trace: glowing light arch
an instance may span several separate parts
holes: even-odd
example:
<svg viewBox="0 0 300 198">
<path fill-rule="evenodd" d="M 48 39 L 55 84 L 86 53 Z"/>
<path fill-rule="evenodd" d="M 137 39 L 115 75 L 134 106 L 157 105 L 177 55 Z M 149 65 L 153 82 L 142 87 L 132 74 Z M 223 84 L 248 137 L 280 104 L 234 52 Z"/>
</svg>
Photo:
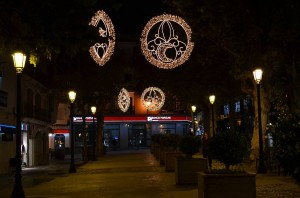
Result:
<svg viewBox="0 0 300 198">
<path fill-rule="evenodd" d="M 141 96 L 142 103 L 147 110 L 153 111 L 160 110 L 164 104 L 165 100 L 165 95 L 162 90 L 156 87 L 147 87 L 143 92 Z"/>
<path fill-rule="evenodd" d="M 152 64 L 159 68 L 168 69 L 172 69 L 184 63 L 189 57 L 193 49 L 194 44 L 191 40 L 191 36 L 192 32 L 189 26 L 181 17 L 173 15 L 168 14 L 164 14 L 152 18 L 145 26 L 140 39 L 141 43 L 141 48 L 142 52 L 147 60 Z M 181 31 L 177 28 L 174 29 L 174 24 L 177 27 L 181 28 Z M 184 35 L 180 32 L 184 32 Z"/>
<path fill-rule="evenodd" d="M 121 111 L 126 112 L 128 109 L 130 105 L 130 96 L 128 92 L 125 88 L 122 88 L 120 92 L 119 91 L 118 100 L 118 105 L 121 110 Z"/>
<path fill-rule="evenodd" d="M 98 32 L 99 36 L 106 39 L 104 42 L 98 42 L 91 46 L 89 50 L 90 54 L 96 63 L 102 66 L 108 61 L 113 53 L 115 45 L 115 32 L 114 27 L 111 20 L 107 14 L 104 11 L 100 10 L 96 12 L 96 13 L 92 18 L 89 24 L 93 26 L 98 28 Z"/>
</svg>

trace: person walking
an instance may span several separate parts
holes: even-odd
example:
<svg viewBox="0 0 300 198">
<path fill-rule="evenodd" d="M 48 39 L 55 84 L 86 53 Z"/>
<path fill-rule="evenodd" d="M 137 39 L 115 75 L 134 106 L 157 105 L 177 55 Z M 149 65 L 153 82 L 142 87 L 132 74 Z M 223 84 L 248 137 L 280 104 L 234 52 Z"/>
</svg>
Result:
<svg viewBox="0 0 300 198">
<path fill-rule="evenodd" d="M 212 168 L 212 160 L 211 155 L 209 151 L 209 141 L 208 134 L 205 132 L 202 137 L 202 151 L 203 157 L 208 159 L 208 163 L 210 171 Z"/>
</svg>

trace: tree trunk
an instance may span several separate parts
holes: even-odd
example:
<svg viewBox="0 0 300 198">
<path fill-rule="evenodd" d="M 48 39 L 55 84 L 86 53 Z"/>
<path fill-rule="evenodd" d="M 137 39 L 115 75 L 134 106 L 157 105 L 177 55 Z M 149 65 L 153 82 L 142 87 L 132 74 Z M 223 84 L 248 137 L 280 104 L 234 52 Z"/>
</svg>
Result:
<svg viewBox="0 0 300 198">
<path fill-rule="evenodd" d="M 87 133 L 86 129 L 85 116 L 83 116 L 82 128 L 83 146 L 83 161 L 86 162 L 88 161 L 87 150 Z"/>
<path fill-rule="evenodd" d="M 103 139 L 103 130 L 104 120 L 103 116 L 98 116 L 97 119 L 97 135 L 96 152 L 96 156 L 103 156 L 101 155 L 105 154 Z"/>
</svg>

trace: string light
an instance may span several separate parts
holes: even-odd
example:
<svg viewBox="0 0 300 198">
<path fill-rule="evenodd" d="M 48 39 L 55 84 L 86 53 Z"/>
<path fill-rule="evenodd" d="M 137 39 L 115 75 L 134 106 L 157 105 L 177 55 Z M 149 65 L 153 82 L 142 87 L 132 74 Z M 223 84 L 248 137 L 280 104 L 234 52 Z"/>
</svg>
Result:
<svg viewBox="0 0 300 198">
<path fill-rule="evenodd" d="M 194 44 L 191 40 L 191 36 L 192 32 L 189 26 L 181 17 L 167 14 L 163 14 L 152 18 L 145 26 L 140 39 L 141 43 L 141 48 L 142 52 L 147 60 L 152 64 L 159 68 L 168 69 L 172 69 L 184 63 L 189 57 L 193 49 Z M 174 29 L 173 24 L 176 28 Z M 182 29 L 183 31 L 185 34 L 182 33 Z"/>
<path fill-rule="evenodd" d="M 161 108 L 164 104 L 165 100 L 165 95 L 162 90 L 156 87 L 147 87 L 143 92 L 141 96 L 142 101 L 143 101 L 142 103 L 147 110 L 153 111 L 161 109 Z"/>
<path fill-rule="evenodd" d="M 123 87 L 119 93 L 118 98 L 118 105 L 121 110 L 121 111 L 126 112 L 128 109 L 130 105 L 130 97 L 128 91 L 124 88 Z"/>
<path fill-rule="evenodd" d="M 114 27 L 111 20 L 107 14 L 104 11 L 100 10 L 96 12 L 96 13 L 92 18 L 89 24 L 93 26 L 98 28 L 98 32 L 100 37 L 106 39 L 105 42 L 98 42 L 91 46 L 89 50 L 90 53 L 95 62 L 101 66 L 103 66 L 110 58 L 114 51 L 115 43 L 115 32 Z"/>
</svg>

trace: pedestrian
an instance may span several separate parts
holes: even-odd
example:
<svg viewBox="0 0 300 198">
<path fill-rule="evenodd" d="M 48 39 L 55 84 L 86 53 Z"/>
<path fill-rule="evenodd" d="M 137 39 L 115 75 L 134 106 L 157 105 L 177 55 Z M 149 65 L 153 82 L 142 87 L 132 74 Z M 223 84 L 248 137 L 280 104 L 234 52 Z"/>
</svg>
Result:
<svg viewBox="0 0 300 198">
<path fill-rule="evenodd" d="M 203 157 L 208 159 L 208 163 L 210 171 L 212 168 L 212 160 L 211 155 L 209 151 L 209 141 L 208 134 L 205 132 L 202 137 L 202 151 Z"/>
<path fill-rule="evenodd" d="M 25 162 L 26 158 L 25 160 L 26 153 L 26 149 L 24 145 L 22 143 L 21 152 L 21 160 L 22 166 L 24 164 L 25 166 Z"/>
</svg>

